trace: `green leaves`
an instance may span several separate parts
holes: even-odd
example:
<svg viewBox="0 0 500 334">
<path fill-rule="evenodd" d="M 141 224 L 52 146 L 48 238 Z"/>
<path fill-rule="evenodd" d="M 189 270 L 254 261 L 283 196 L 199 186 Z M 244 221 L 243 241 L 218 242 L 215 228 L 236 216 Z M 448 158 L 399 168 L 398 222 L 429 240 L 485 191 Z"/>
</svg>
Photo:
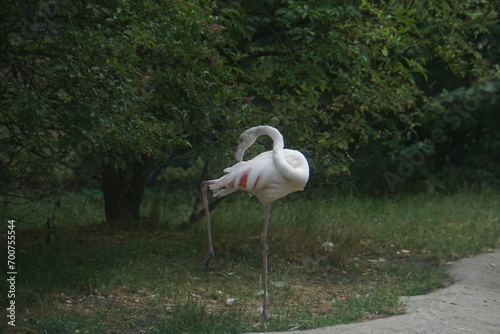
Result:
<svg viewBox="0 0 500 334">
<path fill-rule="evenodd" d="M 60 163 L 72 168 L 79 168 L 81 173 L 97 176 L 102 165 L 124 168 L 147 157 L 164 160 L 175 150 L 191 149 L 200 138 L 212 136 L 215 126 L 220 127 L 221 115 L 238 105 L 239 93 L 233 79 L 232 70 L 219 54 L 220 34 L 224 29 L 212 15 L 213 3 L 206 1 L 144 1 L 140 3 L 124 0 L 96 4 L 88 4 L 72 1 L 62 4 L 50 15 L 29 17 L 31 11 L 15 4 L 6 7 L 10 14 L 0 21 L 6 37 L 1 40 L 5 52 L 1 59 L 0 142 L 9 146 L 12 156 L 7 167 L 22 170 L 25 163 L 31 166 L 55 166 Z M 83 156 L 79 150 L 83 143 L 90 146 Z M 33 19 L 33 25 L 21 25 Z M 231 116 L 236 122 L 239 117 Z"/>
<path fill-rule="evenodd" d="M 259 111 L 249 116 L 256 123 L 272 123 L 286 132 L 301 134 L 296 137 L 285 134 L 287 145 L 302 149 L 316 164 L 315 170 L 330 176 L 343 171 L 350 162 L 349 151 L 355 150 L 369 141 L 382 139 L 391 136 L 411 137 L 423 114 L 421 108 L 442 86 L 430 88 L 434 81 L 452 85 L 454 78 L 466 75 L 483 76 L 494 71 L 484 62 L 471 40 L 495 22 L 492 2 L 484 1 L 481 5 L 470 0 L 466 4 L 426 1 L 405 3 L 394 1 L 377 4 L 368 1 L 335 3 L 320 0 L 311 2 L 299 1 L 271 2 L 255 4 L 248 6 L 239 2 L 231 3 L 223 9 L 228 38 L 232 41 L 233 47 L 246 55 L 235 61 L 239 80 Z M 449 82 L 443 82 L 442 77 L 450 77 Z M 479 19 L 483 27 L 477 26 Z"/>
<path fill-rule="evenodd" d="M 112 0 L 104 3 L 90 4 L 73 1 L 61 3 L 49 10 L 41 4 L 12 3 L 5 7 L 8 13 L 0 21 L 3 33 L 0 42 L 4 52 L 0 59 L 0 146 L 9 148 L 9 166 L 31 163 L 46 167 L 57 162 L 66 162 L 82 143 L 90 143 L 91 148 L 79 161 L 83 170 L 93 174 L 104 164 L 123 167 L 146 156 L 161 160 L 177 152 L 214 150 L 233 142 L 241 131 L 253 125 L 267 123 L 280 128 L 286 139 L 286 145 L 304 151 L 320 178 L 345 172 L 355 152 L 371 141 L 379 143 L 377 150 L 393 146 L 392 139 L 413 138 L 428 109 L 445 110 L 447 101 L 432 98 L 446 89 L 454 93 L 462 79 L 468 82 L 498 77 L 498 69 L 490 63 L 497 59 L 495 39 L 487 34 L 497 19 L 494 2 L 485 0 L 460 2 L 438 1 L 401 2 L 293 1 L 238 2 L 219 3 L 208 1 L 150 1 Z"/>
</svg>

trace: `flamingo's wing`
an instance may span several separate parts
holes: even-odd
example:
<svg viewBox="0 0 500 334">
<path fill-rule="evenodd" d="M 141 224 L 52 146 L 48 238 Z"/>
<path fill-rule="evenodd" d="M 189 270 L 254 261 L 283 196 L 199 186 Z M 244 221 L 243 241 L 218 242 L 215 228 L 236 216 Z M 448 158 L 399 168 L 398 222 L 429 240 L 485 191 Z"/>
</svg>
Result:
<svg viewBox="0 0 500 334">
<path fill-rule="evenodd" d="M 227 174 L 220 178 L 210 182 L 210 189 L 214 192 L 214 196 L 225 196 L 239 189 L 251 192 L 254 190 L 260 190 L 273 181 L 274 178 L 279 177 L 279 173 L 274 166 L 272 156 L 272 150 L 261 154 L 249 161 L 245 161 L 239 162 L 232 166 L 223 170 Z"/>
</svg>

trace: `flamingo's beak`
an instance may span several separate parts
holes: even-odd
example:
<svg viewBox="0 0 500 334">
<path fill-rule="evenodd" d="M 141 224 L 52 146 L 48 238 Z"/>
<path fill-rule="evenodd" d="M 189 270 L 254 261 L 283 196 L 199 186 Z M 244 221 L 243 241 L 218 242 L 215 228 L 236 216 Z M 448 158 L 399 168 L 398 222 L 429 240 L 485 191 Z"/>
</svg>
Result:
<svg viewBox="0 0 500 334">
<path fill-rule="evenodd" d="M 243 160 L 243 156 L 245 151 L 245 149 L 241 147 L 238 147 L 236 151 L 235 156 L 236 161 L 241 162 Z"/>
</svg>

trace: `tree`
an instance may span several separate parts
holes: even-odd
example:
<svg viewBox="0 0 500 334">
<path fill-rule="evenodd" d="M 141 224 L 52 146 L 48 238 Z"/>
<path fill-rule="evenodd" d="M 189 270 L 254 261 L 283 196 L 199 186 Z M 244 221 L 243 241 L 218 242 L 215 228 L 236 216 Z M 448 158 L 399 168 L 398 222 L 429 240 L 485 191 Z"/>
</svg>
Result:
<svg viewBox="0 0 500 334">
<path fill-rule="evenodd" d="M 95 5 L 78 1 L 35 3 L 21 1 L 8 4 L 1 22 L 1 70 L 0 141 L 4 171 L 1 181 L 8 190 L 19 190 L 20 181 L 26 187 L 40 189 L 44 179 L 53 172 L 61 176 L 61 170 L 73 169 L 76 174 L 97 180 L 103 192 L 107 221 L 111 223 L 137 221 L 147 175 L 159 161 L 168 159 L 174 151 L 198 145 L 201 138 L 213 136 L 227 122 L 237 122 L 242 117 L 229 107 L 238 109 L 239 92 L 232 78 L 232 71 L 216 51 L 222 29 L 211 14 L 214 5 L 207 1 L 149 1 L 110 0 Z"/>
<path fill-rule="evenodd" d="M 247 1 L 230 1 L 221 6 L 221 12 L 227 19 L 227 33 L 233 44 L 234 61 L 241 71 L 238 78 L 243 83 L 255 106 L 262 110 L 263 122 L 281 126 L 288 141 L 296 141 L 292 146 L 301 148 L 312 160 L 321 177 L 345 172 L 352 160 L 350 156 L 370 143 L 374 145 L 397 138 L 414 138 L 430 99 L 439 94 L 443 88 L 453 89 L 464 80 L 498 77 L 498 70 L 479 53 L 477 37 L 484 34 L 498 21 L 495 1 L 325 1 Z M 381 158 L 373 154 L 369 159 L 373 162 Z"/>
</svg>

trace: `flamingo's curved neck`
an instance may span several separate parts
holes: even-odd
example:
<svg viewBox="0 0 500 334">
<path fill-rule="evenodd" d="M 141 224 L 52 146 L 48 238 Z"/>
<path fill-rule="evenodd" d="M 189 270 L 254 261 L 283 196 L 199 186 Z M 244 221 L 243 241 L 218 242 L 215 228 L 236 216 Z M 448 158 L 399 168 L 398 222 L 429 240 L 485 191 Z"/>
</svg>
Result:
<svg viewBox="0 0 500 334">
<path fill-rule="evenodd" d="M 273 142 L 273 157 L 275 165 L 280 172 L 283 177 L 289 180 L 295 180 L 298 176 L 298 172 L 287 161 L 284 154 L 284 142 L 283 137 L 280 132 L 276 129 L 272 127 L 268 126 L 260 126 L 258 131 L 259 135 L 267 135 L 272 138 Z"/>
<path fill-rule="evenodd" d="M 283 137 L 280 132 L 276 129 L 270 126 L 258 126 L 257 136 L 264 135 L 266 135 L 270 137 L 273 141 L 273 150 L 283 150 L 284 148 L 284 142 Z"/>
<path fill-rule="evenodd" d="M 273 127 L 265 125 L 254 127 L 244 132 L 240 137 L 240 141 L 235 156 L 237 161 L 243 161 L 243 157 L 245 150 L 253 144 L 260 135 L 268 135 L 273 141 L 273 160 L 276 167 L 282 176 L 290 181 L 303 179 L 303 172 L 295 168 L 289 163 L 285 157 L 284 144 L 283 137 L 279 131 Z"/>
</svg>

